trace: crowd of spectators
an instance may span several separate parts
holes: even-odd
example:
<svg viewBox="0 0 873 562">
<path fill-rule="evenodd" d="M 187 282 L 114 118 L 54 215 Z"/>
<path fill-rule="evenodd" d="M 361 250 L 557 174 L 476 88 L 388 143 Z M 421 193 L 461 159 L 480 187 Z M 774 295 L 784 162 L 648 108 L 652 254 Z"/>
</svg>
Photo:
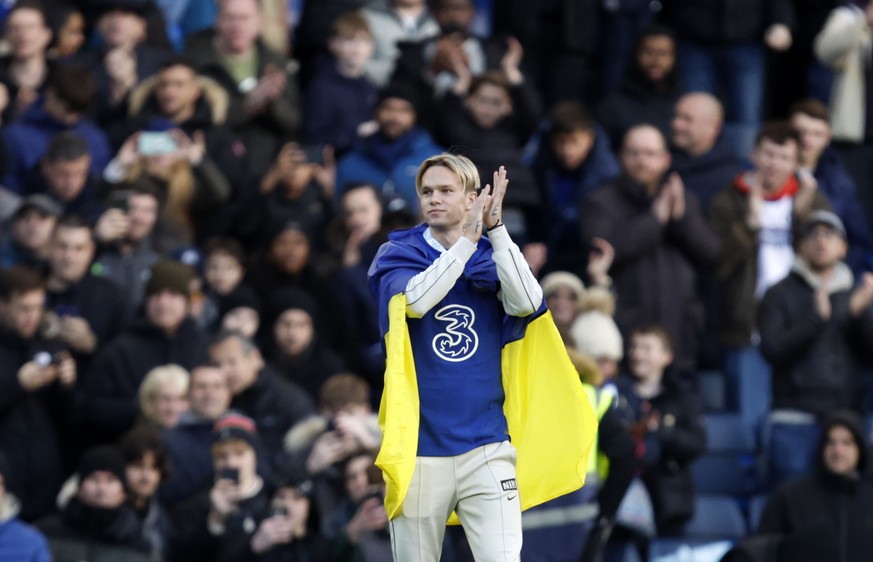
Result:
<svg viewBox="0 0 873 562">
<path fill-rule="evenodd" d="M 870 92 L 873 3 L 866 0 L 604 0 L 19 0 L 0 2 L 0 520 L 0 560 L 388 561 L 391 557 L 381 475 L 374 464 L 381 440 L 377 420 L 384 365 L 375 304 L 366 288 L 367 270 L 387 232 L 421 222 L 415 178 L 421 160 L 448 150 L 469 156 L 484 179 L 505 165 L 510 181 L 502 218 L 544 289 L 545 298 L 603 423 L 602 450 L 615 470 L 592 470 L 588 498 L 602 510 L 582 532 L 597 538 L 551 555 L 532 538 L 525 560 L 590 560 L 630 543 L 644 556 L 648 538 L 681 534 L 694 509 L 691 465 L 707 448 L 698 374 L 718 371 L 749 433 L 768 426 L 770 471 L 765 490 L 821 467 L 838 437 L 865 453 L 868 441 L 850 417 L 873 415 L 869 372 L 873 358 L 873 96 Z M 797 512 L 793 491 L 779 491 L 760 526 L 772 535 Z M 649 506 L 648 522 L 629 521 L 619 504 L 624 490 Z M 462 533 L 448 533 L 443 559 L 468 560 Z M 744 399 L 756 364 L 769 366 L 764 391 Z"/>
</svg>

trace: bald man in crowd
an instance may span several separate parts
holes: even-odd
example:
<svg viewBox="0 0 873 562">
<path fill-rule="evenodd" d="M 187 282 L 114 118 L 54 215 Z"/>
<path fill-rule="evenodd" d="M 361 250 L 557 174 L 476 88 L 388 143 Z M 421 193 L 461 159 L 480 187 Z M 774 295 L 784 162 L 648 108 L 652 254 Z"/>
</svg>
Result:
<svg viewBox="0 0 873 562">
<path fill-rule="evenodd" d="M 697 92 L 684 95 L 676 103 L 671 128 L 671 145 L 673 157 L 673 168 L 680 176 L 689 192 L 694 193 L 699 200 L 703 211 L 707 212 L 712 198 L 725 184 L 729 182 L 745 168 L 744 164 L 734 154 L 731 148 L 721 134 L 724 117 L 724 110 L 718 99 L 709 93 Z"/>
</svg>

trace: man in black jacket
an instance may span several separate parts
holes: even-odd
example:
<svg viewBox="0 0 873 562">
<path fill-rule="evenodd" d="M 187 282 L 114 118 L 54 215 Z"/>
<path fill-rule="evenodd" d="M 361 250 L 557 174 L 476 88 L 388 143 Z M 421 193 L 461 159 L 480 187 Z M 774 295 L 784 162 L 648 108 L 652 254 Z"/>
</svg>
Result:
<svg viewBox="0 0 873 562">
<path fill-rule="evenodd" d="M 771 472 L 778 480 L 806 473 L 811 466 L 815 440 L 815 421 L 836 408 L 862 409 L 857 400 L 862 396 L 860 368 L 873 342 L 873 274 L 867 272 L 855 289 L 851 270 L 843 262 L 847 249 L 845 227 L 837 216 L 829 211 L 814 211 L 804 224 L 795 262 L 788 276 L 768 290 L 760 305 L 758 322 L 761 338 L 761 351 L 773 368 L 773 411 L 779 415 L 784 411 L 799 412 L 807 423 L 792 422 L 790 430 L 797 438 L 784 442 L 781 437 L 789 428 L 780 423 L 774 424 L 771 444 Z M 788 455 L 779 448 L 781 443 L 792 448 Z M 803 424 L 808 427 L 801 438 L 798 431 Z"/>
<path fill-rule="evenodd" d="M 151 276 L 145 288 L 144 318 L 134 323 L 104 346 L 94 359 L 84 384 L 84 419 L 95 431 L 95 438 L 111 439 L 117 437 L 132 427 L 137 415 L 136 396 L 140 385 L 148 371 L 157 366 L 173 363 L 188 369 L 206 362 L 206 338 L 192 318 L 188 317 L 189 291 L 192 273 L 189 267 L 181 263 L 167 260 L 157 263 L 151 270 Z"/>
<path fill-rule="evenodd" d="M 209 347 L 209 360 L 224 371 L 233 396 L 230 408 L 254 419 L 258 432 L 261 436 L 270 462 L 276 464 L 277 455 L 282 451 L 282 441 L 287 431 L 297 422 L 313 414 L 314 409 L 312 400 L 302 388 L 293 383 L 281 379 L 274 369 L 266 365 L 259 349 L 251 340 L 237 333 L 223 332 L 217 335 Z"/>
<path fill-rule="evenodd" d="M 75 363 L 69 353 L 41 339 L 38 333 L 45 297 L 44 281 L 35 272 L 19 266 L 0 271 L 0 448 L 8 453 L 10 470 L 6 476 L 6 486 L 23 504 L 22 519 L 32 520 L 53 510 L 54 498 L 61 481 L 61 458 L 57 429 L 72 417 L 73 396 L 72 389 L 76 379 Z"/>
</svg>

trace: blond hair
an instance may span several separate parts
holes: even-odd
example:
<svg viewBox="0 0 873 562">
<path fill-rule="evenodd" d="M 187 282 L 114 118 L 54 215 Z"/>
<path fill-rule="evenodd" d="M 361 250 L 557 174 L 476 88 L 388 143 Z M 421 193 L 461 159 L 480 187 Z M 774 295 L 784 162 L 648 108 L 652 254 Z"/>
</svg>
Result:
<svg viewBox="0 0 873 562">
<path fill-rule="evenodd" d="M 190 380 L 190 376 L 187 370 L 180 366 L 175 364 L 169 364 L 156 367 L 150 370 L 146 375 L 138 390 L 138 400 L 141 412 L 148 420 L 155 420 L 155 412 L 152 406 L 152 400 L 163 387 L 168 384 L 173 385 L 181 390 L 181 396 L 187 396 Z"/>
<path fill-rule="evenodd" d="M 444 167 L 456 174 L 461 181 L 465 193 L 475 192 L 480 186 L 480 180 L 478 171 L 475 165 L 469 158 L 461 155 L 444 153 L 426 159 L 420 166 L 416 178 L 416 193 L 421 193 L 423 175 L 429 168 L 440 166 Z"/>
</svg>

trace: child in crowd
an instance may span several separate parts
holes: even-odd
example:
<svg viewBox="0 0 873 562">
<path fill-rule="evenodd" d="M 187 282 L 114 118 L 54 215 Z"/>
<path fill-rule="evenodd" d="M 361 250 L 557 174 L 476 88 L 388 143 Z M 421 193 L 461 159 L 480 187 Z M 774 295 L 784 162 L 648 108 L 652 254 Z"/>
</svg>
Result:
<svg viewBox="0 0 873 562">
<path fill-rule="evenodd" d="M 256 294 L 242 281 L 245 275 L 246 254 L 241 244 L 233 238 L 215 237 L 204 243 L 203 293 L 204 299 L 204 326 L 213 331 L 223 324 L 229 313 L 233 313 L 229 320 L 235 329 L 242 329 L 250 338 L 256 333 L 259 322 L 259 305 Z"/>
<path fill-rule="evenodd" d="M 366 129 L 373 113 L 378 95 L 378 90 L 363 73 L 374 51 L 374 40 L 366 19 L 357 12 L 348 12 L 338 18 L 333 24 L 328 46 L 332 58 L 321 61 L 305 94 L 304 125 L 309 142 L 332 145 L 339 156 L 350 148 L 357 136 L 366 136 Z"/>
<path fill-rule="evenodd" d="M 618 382 L 620 399 L 633 415 L 631 430 L 638 444 L 637 448 L 643 472 L 642 478 L 651 496 L 659 535 L 675 535 L 682 532 L 684 524 L 693 516 L 694 492 L 690 463 L 706 449 L 706 438 L 699 402 L 695 392 L 669 370 L 673 357 L 672 345 L 668 334 L 660 325 L 638 327 L 632 333 L 628 352 L 629 376 L 621 376 Z"/>
</svg>

